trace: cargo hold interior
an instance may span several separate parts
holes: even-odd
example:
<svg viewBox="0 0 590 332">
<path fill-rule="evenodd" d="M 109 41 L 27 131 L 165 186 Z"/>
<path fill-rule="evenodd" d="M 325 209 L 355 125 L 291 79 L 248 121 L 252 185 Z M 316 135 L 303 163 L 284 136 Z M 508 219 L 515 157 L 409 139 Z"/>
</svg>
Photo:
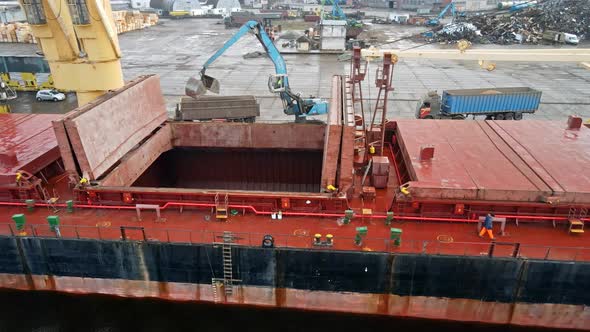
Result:
<svg viewBox="0 0 590 332">
<path fill-rule="evenodd" d="M 308 151 L 302 150 L 255 149 L 185 148 L 173 149 L 163 153 L 131 186 L 136 187 L 152 187 L 230 190 L 297 192 L 319 192 L 320 186 L 322 155 L 322 151 L 318 150 Z"/>
<path fill-rule="evenodd" d="M 219 123 L 205 122 L 171 122 L 166 123 L 137 147 L 125 155 L 116 165 L 96 181 L 102 186 L 114 187 L 142 187 L 214 190 L 262 191 L 279 192 L 319 192 L 321 186 L 325 125 Z M 305 137 L 304 141 L 294 141 L 291 137 Z"/>
</svg>

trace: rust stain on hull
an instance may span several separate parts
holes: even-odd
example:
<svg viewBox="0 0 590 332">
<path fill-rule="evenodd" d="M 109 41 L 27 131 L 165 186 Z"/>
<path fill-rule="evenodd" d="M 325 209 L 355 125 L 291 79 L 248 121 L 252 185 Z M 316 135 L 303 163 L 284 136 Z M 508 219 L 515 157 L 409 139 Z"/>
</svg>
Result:
<svg viewBox="0 0 590 332">
<path fill-rule="evenodd" d="M 241 286 L 234 286 L 234 295 L 221 297 L 217 302 L 229 305 L 251 305 L 321 311 L 348 312 L 359 314 L 373 314 L 406 317 L 478 322 L 493 324 L 506 324 L 555 328 L 566 328 L 584 330 L 590 330 L 590 309 L 583 305 L 508 303 L 490 302 L 467 299 L 457 299 L 416 296 L 402 296 L 382 294 L 315 291 L 291 289 L 277 289 L 269 287 Z M 211 284 L 195 284 L 133 280 L 45 276 L 35 275 L 31 277 L 34 282 L 34 290 L 53 290 L 70 293 L 89 294 L 106 294 L 124 297 L 151 297 L 179 301 L 195 301 L 216 302 Z M 25 275 L 0 274 L 0 287 L 21 290 L 32 290 Z"/>
</svg>

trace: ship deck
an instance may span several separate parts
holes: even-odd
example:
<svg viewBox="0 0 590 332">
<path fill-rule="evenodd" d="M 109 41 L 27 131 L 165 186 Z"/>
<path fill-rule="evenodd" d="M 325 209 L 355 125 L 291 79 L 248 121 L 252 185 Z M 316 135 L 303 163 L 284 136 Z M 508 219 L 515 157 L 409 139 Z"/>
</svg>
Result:
<svg viewBox="0 0 590 332">
<path fill-rule="evenodd" d="M 24 207 L 2 207 L 2 213 L 5 220 L 14 214 L 24 213 L 26 217 L 26 226 L 23 232 L 17 232 L 13 223 L 0 223 L 0 235 L 56 237 L 56 233 L 49 228 L 46 218 L 50 215 L 60 216 L 60 237 L 112 240 L 152 241 L 186 243 L 222 243 L 223 231 L 234 233 L 237 245 L 260 246 L 264 235 L 273 235 L 275 246 L 302 249 L 388 252 L 512 257 L 518 243 L 518 257 L 540 259 L 590 261 L 590 249 L 585 236 L 568 234 L 565 224 L 554 228 L 550 222 L 513 223 L 507 222 L 504 234 L 500 235 L 500 225 L 495 225 L 496 246 L 491 249 L 491 239 L 477 237 L 477 222 L 455 222 L 433 221 L 428 222 L 396 221 L 387 226 L 383 219 L 356 216 L 350 224 L 343 224 L 338 217 L 321 217 L 283 216 L 281 220 L 272 219 L 270 215 L 258 215 L 235 209 L 236 214 L 223 221 L 217 220 L 211 209 L 190 209 L 170 206 L 161 210 L 159 219 L 154 210 L 142 210 L 139 219 L 134 207 L 114 208 L 77 208 L 70 214 L 65 207 L 57 205 L 55 211 L 53 207 L 37 207 L 31 213 Z M 314 234 L 321 234 L 324 241 L 328 233 L 334 236 L 333 246 L 317 246 L 313 244 Z M 395 246 L 389 239 L 391 227 L 402 229 L 401 246 Z M 360 245 L 355 244 L 356 227 L 367 226 L 367 234 Z"/>
<path fill-rule="evenodd" d="M 362 195 L 363 186 L 370 186 L 371 176 L 363 183 L 364 171 L 353 168 L 354 127 L 350 126 L 341 78 L 335 77 L 334 101 L 327 125 L 291 124 L 180 123 L 167 121 L 159 81 L 152 75 L 128 83 L 124 88 L 82 107 L 53 124 L 54 115 L 25 116 L 11 115 L 3 117 L 16 130 L 5 130 L 4 151 L 17 151 L 19 165 L 14 165 L 14 158 L 3 158 L 1 163 L 12 191 L 1 198 L 0 207 L 4 223 L 0 225 L 0 235 L 57 237 L 46 222 L 49 215 L 60 216 L 60 237 L 190 243 L 221 243 L 224 230 L 235 234 L 235 245 L 261 246 L 263 235 L 273 235 L 276 246 L 305 249 L 395 252 L 537 258 L 590 261 L 590 252 L 585 235 L 568 233 L 568 210 L 573 203 L 575 213 L 586 223 L 590 182 L 585 170 L 590 162 L 590 129 L 567 130 L 565 123 L 529 121 L 397 121 L 394 139 L 384 147 L 390 164 L 386 189 L 376 189 L 374 199 Z M 28 211 L 21 188 L 14 183 L 14 172 L 28 164 L 44 165 L 58 160 L 60 154 L 67 173 L 49 178 L 45 186 L 52 199 L 36 201 L 34 211 Z M 214 176 L 233 175 L 224 177 L 223 188 L 196 166 L 210 160 L 197 155 L 195 160 L 175 159 L 163 168 L 163 174 L 148 179 L 151 187 L 134 187 L 135 183 L 167 152 L 186 148 L 206 150 L 211 148 L 224 149 L 226 155 L 216 168 Z M 323 155 L 323 159 L 295 167 L 289 158 L 284 169 L 279 162 L 268 168 L 268 159 L 248 159 L 240 164 L 236 151 L 271 151 L 270 155 L 304 150 Z M 498 218 L 507 218 L 504 233 L 500 235 L 498 223 L 495 242 L 477 236 L 478 218 L 493 210 Z M 228 194 L 229 219 L 216 220 L 217 199 L 222 199 Z M 71 172 L 90 177 L 90 185 L 73 190 Z M 399 189 L 404 180 L 400 172 L 404 168 L 408 171 L 410 196 L 404 198 Z M 26 229 L 16 231 L 11 215 L 25 214 Z M 421 147 L 434 146 L 434 159 L 419 160 Z M 401 245 L 397 246 L 390 240 L 391 227 L 402 229 Z M 356 227 L 368 227 L 360 245 L 355 243 Z M 293 174 L 305 174 L 314 167 L 315 178 L 304 182 Z M 350 223 L 343 223 L 346 209 L 353 209 L 354 215 Z M 337 192 L 317 191 L 333 183 L 339 187 Z M 386 226 L 386 211 L 396 212 L 391 224 Z M 187 176 L 177 181 L 167 181 L 181 171 Z M 66 200 L 74 200 L 74 212 L 67 212 Z M 322 244 L 314 245 L 314 234 L 322 234 Z M 332 244 L 325 243 L 327 233 L 335 236 Z M 279 210 L 283 211 L 282 220 L 271 218 Z M 187 180 L 196 181 L 193 187 L 182 186 Z M 251 171 L 265 175 L 254 180 Z M 155 206 L 161 211 L 160 219 L 156 215 Z M 254 181 L 256 186 L 242 187 Z M 208 189 L 200 187 L 205 180 Z"/>
</svg>

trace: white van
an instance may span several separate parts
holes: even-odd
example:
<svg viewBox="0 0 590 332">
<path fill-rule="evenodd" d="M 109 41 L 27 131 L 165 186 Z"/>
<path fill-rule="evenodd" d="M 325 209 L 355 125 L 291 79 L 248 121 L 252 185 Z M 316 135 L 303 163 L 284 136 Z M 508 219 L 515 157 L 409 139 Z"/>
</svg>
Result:
<svg viewBox="0 0 590 332">
<path fill-rule="evenodd" d="M 547 41 L 549 41 L 555 43 L 565 43 L 569 44 L 578 45 L 579 41 L 578 37 L 576 35 L 572 34 L 555 31 L 548 30 L 543 33 L 542 38 Z"/>
<path fill-rule="evenodd" d="M 395 22 L 399 24 L 406 24 L 410 16 L 407 14 L 400 14 L 390 13 L 388 16 L 388 20 L 390 23 Z"/>
<path fill-rule="evenodd" d="M 569 44 L 578 45 L 579 41 L 578 37 L 576 35 L 567 33 L 564 33 L 564 39 L 565 43 Z"/>
</svg>

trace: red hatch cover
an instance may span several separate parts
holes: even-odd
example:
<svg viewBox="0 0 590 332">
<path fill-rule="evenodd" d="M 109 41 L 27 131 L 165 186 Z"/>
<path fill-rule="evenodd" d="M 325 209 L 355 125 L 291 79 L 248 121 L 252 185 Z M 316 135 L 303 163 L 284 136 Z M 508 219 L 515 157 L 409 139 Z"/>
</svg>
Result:
<svg viewBox="0 0 590 332">
<path fill-rule="evenodd" d="M 106 94 L 88 104 L 84 105 L 69 113 L 61 120 L 53 123 L 61 154 L 67 171 L 77 171 L 77 164 L 83 176 L 91 180 L 99 178 L 125 155 L 147 137 L 167 119 L 165 103 L 161 90 L 159 77 L 152 75 L 140 77 L 127 83 L 124 87 Z"/>
<path fill-rule="evenodd" d="M 57 142 L 51 126 L 51 121 L 58 119 L 62 116 L 58 114 L 0 114 L 0 185 L 5 184 L 13 184 L 15 181 L 15 175 L 18 170 L 24 170 L 33 174 L 38 172 L 53 162 L 59 159 L 59 151 L 57 147 Z"/>
</svg>

